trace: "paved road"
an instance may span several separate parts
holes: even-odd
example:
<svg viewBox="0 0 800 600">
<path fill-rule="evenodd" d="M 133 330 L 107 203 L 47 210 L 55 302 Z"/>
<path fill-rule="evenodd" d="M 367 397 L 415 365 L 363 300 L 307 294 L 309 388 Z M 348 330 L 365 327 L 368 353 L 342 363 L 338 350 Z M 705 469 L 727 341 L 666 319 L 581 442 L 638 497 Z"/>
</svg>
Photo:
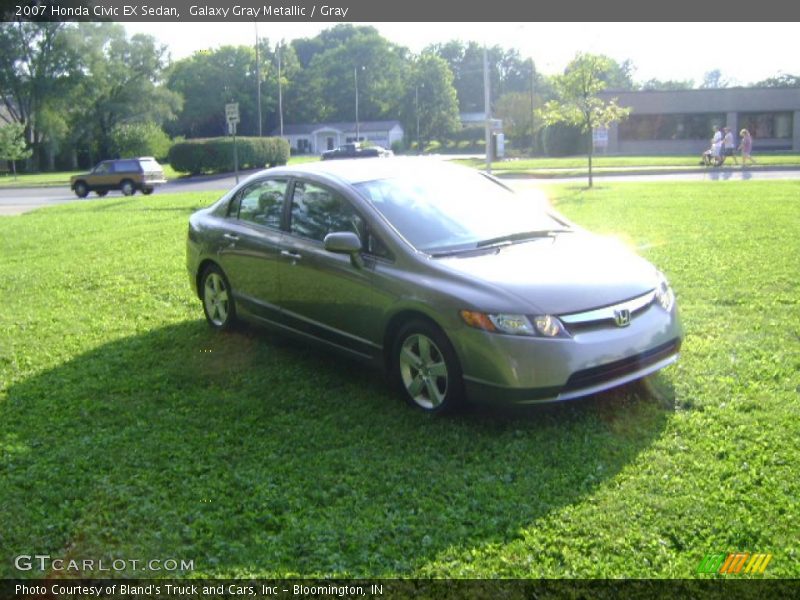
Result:
<svg viewBox="0 0 800 600">
<path fill-rule="evenodd" d="M 800 170 L 756 171 L 729 169 L 731 170 L 712 170 L 695 173 L 686 173 L 595 176 L 595 184 L 600 185 L 604 182 L 622 182 L 687 181 L 800 179 Z M 44 206 L 69 202 L 87 202 L 96 201 L 97 197 L 93 194 L 85 199 L 79 199 L 66 187 L 0 189 L 0 216 L 20 214 Z M 235 183 L 234 177 L 229 175 L 207 176 L 177 180 L 168 183 L 158 189 L 155 194 L 204 191 L 224 191 L 230 189 Z M 523 190 L 549 183 L 570 183 L 581 184 L 587 181 L 585 176 L 575 178 L 509 178 L 504 180 L 513 187 Z M 240 173 L 240 178 L 247 177 L 252 171 Z M 110 192 L 108 197 L 119 196 L 120 192 Z"/>
</svg>

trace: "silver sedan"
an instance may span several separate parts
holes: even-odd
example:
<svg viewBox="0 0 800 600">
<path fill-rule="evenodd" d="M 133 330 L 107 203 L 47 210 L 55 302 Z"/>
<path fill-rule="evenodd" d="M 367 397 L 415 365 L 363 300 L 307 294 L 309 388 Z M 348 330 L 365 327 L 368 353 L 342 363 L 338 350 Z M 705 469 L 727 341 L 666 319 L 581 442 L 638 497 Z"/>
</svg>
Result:
<svg viewBox="0 0 800 600">
<path fill-rule="evenodd" d="M 673 293 L 664 275 L 648 262 L 619 245 L 582 230 L 542 204 L 522 198 L 496 180 L 478 171 L 423 159 L 394 158 L 332 161 L 269 169 L 248 178 L 211 206 L 190 216 L 187 247 L 188 276 L 212 328 L 227 329 L 242 317 L 364 360 L 384 369 L 409 403 L 431 413 L 452 410 L 465 400 L 527 403 L 569 399 L 592 394 L 646 376 L 676 361 L 683 336 Z"/>
</svg>

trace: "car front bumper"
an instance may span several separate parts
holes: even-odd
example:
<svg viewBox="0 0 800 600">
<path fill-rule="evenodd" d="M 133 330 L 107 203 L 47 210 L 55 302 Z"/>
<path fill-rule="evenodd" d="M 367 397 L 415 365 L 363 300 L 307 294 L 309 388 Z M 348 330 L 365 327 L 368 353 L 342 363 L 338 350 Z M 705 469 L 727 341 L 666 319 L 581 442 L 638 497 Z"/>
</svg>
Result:
<svg viewBox="0 0 800 600">
<path fill-rule="evenodd" d="M 452 337 L 461 362 L 467 396 L 475 402 L 494 402 L 533 403 L 566 400 L 585 396 L 627 383 L 655 372 L 677 361 L 683 336 L 683 330 L 675 307 L 669 314 L 654 303 L 623 328 L 605 325 L 585 329 L 568 338 L 550 338 L 504 335 L 465 328 Z"/>
</svg>

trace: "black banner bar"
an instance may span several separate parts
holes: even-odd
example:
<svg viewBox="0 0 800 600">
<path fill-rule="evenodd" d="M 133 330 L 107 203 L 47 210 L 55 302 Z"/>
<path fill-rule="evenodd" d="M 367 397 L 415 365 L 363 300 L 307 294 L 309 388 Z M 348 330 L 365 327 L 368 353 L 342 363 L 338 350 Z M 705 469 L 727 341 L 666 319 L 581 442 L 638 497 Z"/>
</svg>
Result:
<svg viewBox="0 0 800 600">
<path fill-rule="evenodd" d="M 3 20 L 84 21 L 157 22 L 300 22 L 493 22 L 522 21 L 539 22 L 572 21 L 604 22 L 617 21 L 670 21 L 745 22 L 792 21 L 800 19 L 800 3 L 783 0 L 761 0 L 757 5 L 741 0 L 726 0 L 723 4 L 685 0 L 672 0 L 668 2 L 643 2 L 639 0 L 609 0 L 602 2 L 587 2 L 583 0 L 570 0 L 558 2 L 523 2 L 512 0 L 432 2 L 428 0 L 405 0 L 393 2 L 381 2 L 374 0 L 333 0 L 329 3 L 304 0 L 289 0 L 277 3 L 265 0 L 1 0 Z M 676 38 L 669 43 L 684 43 L 676 29 Z M 702 47 L 708 40 L 698 40 L 698 46 Z"/>
<path fill-rule="evenodd" d="M 789 580 L 709 577 L 695 580 L 453 580 L 438 579 L 370 580 L 357 579 L 347 580 L 325 579 L 312 580 L 210 579 L 161 580 L 147 579 L 116 579 L 0 580 L 0 596 L 5 600 L 68 600 L 88 598 L 124 599 L 135 598 L 188 600 L 210 598 L 263 600 L 267 599 L 354 598 L 402 598 L 450 600 L 493 598 L 513 599 L 533 599 L 578 598 L 635 600 L 668 597 L 673 598 L 752 599 L 800 597 L 800 580 Z"/>
</svg>

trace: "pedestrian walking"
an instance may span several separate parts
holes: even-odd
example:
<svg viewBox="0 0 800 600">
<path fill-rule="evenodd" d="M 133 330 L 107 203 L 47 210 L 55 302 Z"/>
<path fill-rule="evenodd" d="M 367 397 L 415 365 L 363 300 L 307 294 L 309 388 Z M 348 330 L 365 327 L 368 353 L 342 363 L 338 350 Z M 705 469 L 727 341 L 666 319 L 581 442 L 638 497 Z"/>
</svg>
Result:
<svg viewBox="0 0 800 600">
<path fill-rule="evenodd" d="M 741 141 L 739 147 L 742 158 L 742 167 L 746 166 L 748 159 L 753 165 L 757 162 L 751 157 L 752 147 L 752 139 L 751 135 L 747 129 L 742 129 L 740 132 Z"/>
<path fill-rule="evenodd" d="M 723 140 L 724 150 L 724 155 L 726 158 L 729 157 L 733 160 L 734 164 L 739 165 L 735 155 L 735 150 L 736 148 L 733 134 L 730 127 L 724 127 L 724 136 Z"/>
</svg>

